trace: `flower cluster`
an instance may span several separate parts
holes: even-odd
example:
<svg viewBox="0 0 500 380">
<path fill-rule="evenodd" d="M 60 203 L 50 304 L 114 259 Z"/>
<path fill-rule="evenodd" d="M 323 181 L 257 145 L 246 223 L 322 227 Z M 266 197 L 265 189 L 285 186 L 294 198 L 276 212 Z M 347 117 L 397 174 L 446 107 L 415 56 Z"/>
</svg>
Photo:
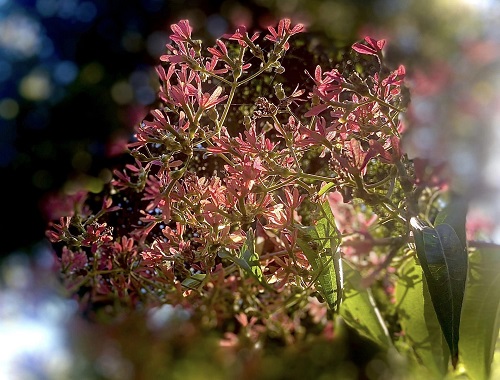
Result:
<svg viewBox="0 0 500 380">
<path fill-rule="evenodd" d="M 404 127 L 401 115 L 407 103 L 404 86 L 405 70 L 403 66 L 391 71 L 384 63 L 383 50 L 385 41 L 368 38 L 354 44 L 341 61 L 328 69 L 308 62 L 314 73 L 307 71 L 303 83 L 286 77 L 285 53 L 293 48 L 291 37 L 305 30 L 285 19 L 265 32 L 250 35 L 244 26 L 216 41 L 214 46 L 205 49 L 192 35 L 193 29 L 186 19 L 172 26 L 171 41 L 156 70 L 161 84 L 158 95 L 160 103 L 136 129 L 133 141 L 128 145 L 133 161 L 114 171 L 114 177 L 105 194 L 89 195 L 85 207 L 53 224 L 47 234 L 50 241 L 59 246 L 60 270 L 70 293 L 76 296 L 86 311 L 96 311 L 101 307 L 145 308 L 165 304 L 181 305 L 192 310 L 204 310 L 207 323 L 221 327 L 234 317 L 244 329 L 252 327 L 257 339 L 261 332 L 272 331 L 288 342 L 300 335 L 302 319 L 309 318 L 330 331 L 325 315 L 326 306 L 317 302 L 317 279 L 320 274 L 300 242 L 306 240 L 311 248 L 318 242 L 307 240 L 308 233 L 323 216 L 324 205 L 328 205 L 335 218 L 336 238 L 341 240 L 339 252 L 359 270 L 375 267 L 377 275 L 382 276 L 395 252 L 401 250 L 409 234 L 407 220 L 412 211 L 404 201 L 418 184 L 413 178 L 413 167 L 402 151 L 401 138 Z"/>
</svg>

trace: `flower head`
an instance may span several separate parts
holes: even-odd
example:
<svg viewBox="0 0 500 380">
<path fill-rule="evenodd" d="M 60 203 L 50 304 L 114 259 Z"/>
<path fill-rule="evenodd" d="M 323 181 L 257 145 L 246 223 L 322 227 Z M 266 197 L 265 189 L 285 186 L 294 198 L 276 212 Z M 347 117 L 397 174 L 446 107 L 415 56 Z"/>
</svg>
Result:
<svg viewBox="0 0 500 380">
<path fill-rule="evenodd" d="M 170 34 L 170 39 L 178 43 L 185 42 L 191 42 L 191 34 L 193 29 L 190 25 L 188 20 L 181 20 L 176 24 L 172 24 L 170 27 L 173 32 L 174 32 L 171 36 Z"/>
<path fill-rule="evenodd" d="M 277 32 L 274 27 L 270 26 L 268 28 L 270 34 L 266 35 L 265 38 L 270 41 L 275 42 L 279 44 L 283 43 L 283 49 L 288 50 L 290 45 L 287 41 L 289 37 L 293 35 L 304 31 L 305 29 L 304 24 L 298 24 L 291 28 L 291 20 L 287 18 L 280 20 L 278 25 Z"/>
<path fill-rule="evenodd" d="M 383 48 L 385 45 L 386 39 L 376 40 L 368 36 L 364 38 L 365 44 L 358 42 L 352 45 L 352 49 L 362 54 L 373 55 L 377 56 L 381 53 Z"/>
</svg>

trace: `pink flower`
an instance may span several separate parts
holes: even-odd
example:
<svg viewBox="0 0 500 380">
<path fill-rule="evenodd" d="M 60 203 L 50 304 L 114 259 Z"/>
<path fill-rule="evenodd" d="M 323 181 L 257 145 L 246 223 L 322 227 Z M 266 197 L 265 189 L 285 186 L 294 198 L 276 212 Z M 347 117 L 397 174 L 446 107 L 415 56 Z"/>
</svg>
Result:
<svg viewBox="0 0 500 380">
<path fill-rule="evenodd" d="M 73 252 L 66 247 L 63 247 L 61 257 L 61 269 L 66 272 L 73 273 L 85 268 L 87 266 L 88 260 L 87 255 L 82 251 Z"/>
<path fill-rule="evenodd" d="M 226 183 L 228 190 L 236 196 L 241 197 L 247 196 L 251 191 L 257 182 L 263 181 L 264 174 L 268 171 L 262 164 L 262 160 L 258 157 L 255 158 L 245 155 L 242 163 L 234 167 L 227 165 L 225 167 L 230 176 L 226 178 Z"/>
<path fill-rule="evenodd" d="M 214 91 L 212 94 L 207 93 L 201 94 L 201 88 L 197 94 L 197 100 L 200 107 L 204 110 L 209 109 L 213 107 L 223 101 L 227 98 L 227 95 L 221 96 L 220 95 L 222 92 L 222 87 L 218 86 Z"/>
<path fill-rule="evenodd" d="M 230 68 L 227 64 L 223 65 L 226 67 L 218 69 L 215 68 L 219 62 L 219 58 L 216 55 L 212 56 L 210 60 L 207 59 L 205 63 L 205 68 L 207 71 L 217 75 L 224 74 L 228 72 Z"/>
<path fill-rule="evenodd" d="M 239 26 L 236 30 L 234 34 L 225 34 L 223 37 L 228 39 L 237 41 L 240 45 L 244 47 L 247 46 L 247 42 L 253 42 L 259 37 L 260 33 L 257 32 L 253 34 L 251 38 L 248 37 L 248 35 L 247 30 L 245 26 Z"/>
<path fill-rule="evenodd" d="M 314 80 L 315 84 L 315 89 L 314 93 L 318 95 L 322 100 L 327 101 L 331 100 L 342 91 L 342 84 L 345 83 L 345 80 L 340 72 L 336 69 L 323 73 L 320 65 L 316 66 L 314 78 L 308 73 L 307 74 Z"/>
<path fill-rule="evenodd" d="M 115 177 L 111 183 L 119 190 L 137 186 L 137 183 L 133 182 L 131 176 L 124 170 L 121 172 L 116 169 L 113 172 Z M 126 164 L 125 167 L 132 175 L 138 178 L 138 182 L 144 180 L 151 166 L 151 163 L 146 164 L 143 168 L 142 162 L 135 158 L 135 165 L 130 164 Z"/>
<path fill-rule="evenodd" d="M 401 145 L 400 138 L 396 136 L 390 136 L 387 140 L 385 144 L 381 144 L 378 140 L 370 139 L 369 142 L 371 149 L 379 155 L 382 162 L 389 163 L 393 163 L 400 159 L 402 155 Z"/>
<path fill-rule="evenodd" d="M 198 88 L 193 83 L 193 82 L 198 85 L 201 81 L 198 73 L 184 65 L 179 69 L 173 65 L 169 67 L 167 73 L 161 66 L 157 69 L 164 86 L 159 95 L 162 100 L 170 104 L 183 108 L 192 106 L 192 99 L 198 95 Z M 175 73 L 176 80 L 171 80 Z M 173 81 L 176 84 L 172 84 Z"/>
<path fill-rule="evenodd" d="M 268 27 L 268 29 L 271 34 L 266 35 L 265 38 L 270 41 L 277 43 L 281 43 L 285 39 L 292 35 L 299 33 L 305 30 L 304 24 L 298 24 L 291 29 L 290 30 L 291 23 L 290 19 L 285 18 L 279 21 L 278 28 L 277 32 L 272 26 Z M 284 49 L 287 50 L 289 49 L 289 43 L 285 42 L 283 46 Z"/>
<path fill-rule="evenodd" d="M 359 141 L 353 138 L 347 142 L 345 146 L 349 155 L 349 159 L 351 167 L 350 170 L 357 169 L 363 174 L 365 174 L 367 168 L 366 167 L 371 158 L 375 157 L 375 152 L 369 148 L 368 152 L 363 149 Z"/>
<path fill-rule="evenodd" d="M 127 145 L 135 162 L 123 163 L 110 187 L 101 194 L 74 200 L 67 206 L 68 216 L 52 226 L 46 236 L 54 243 L 61 242 L 67 246 L 58 250 L 63 278 L 72 293 L 85 298 L 91 309 L 97 301 L 105 307 L 124 304 L 144 310 L 156 304 L 183 304 L 202 313 L 212 298 L 229 301 L 215 303 L 210 318 L 220 327 L 232 317 L 236 335 L 230 335 L 220 344 L 245 344 L 258 342 L 279 326 L 279 334 L 290 343 L 299 339 L 305 316 L 322 326 L 331 337 L 326 316 L 327 305 L 312 299 L 306 307 L 282 308 L 287 298 L 302 285 L 303 301 L 318 287 L 312 266 L 298 245 L 300 226 L 317 226 L 321 214 L 309 212 L 311 203 L 328 201 L 342 234 L 342 255 L 362 270 L 367 264 L 379 263 L 383 247 L 373 236 L 392 232 L 374 225 L 380 209 L 368 207 L 379 198 L 368 198 L 382 182 L 372 183 L 362 176 L 371 160 L 392 163 L 401 157 L 398 118 L 401 90 L 406 72 L 403 66 L 391 72 L 382 64 L 384 42 L 368 38 L 353 45 L 355 52 L 376 56 L 380 63 L 379 74 L 373 74 L 371 69 L 358 76 L 350 64 L 340 64 L 326 69 L 316 66 L 305 91 L 285 77 L 277 77 L 274 96 L 266 90 L 258 95 L 258 77 L 265 69 L 274 70 L 289 47 L 289 37 L 305 30 L 302 24 L 292 26 L 290 19 L 284 19 L 265 33 L 266 52 L 258 46 L 262 39 L 257 32 L 250 36 L 244 26 L 218 40 L 207 50 L 191 36 L 193 30 L 186 19 L 172 25 L 171 43 L 157 68 L 160 86 L 157 104 L 135 130 L 135 140 Z M 222 249 L 246 261 L 248 252 L 241 252 L 245 242 L 254 244 L 262 271 L 257 279 L 234 267 L 249 263 L 223 259 Z M 262 294 L 241 307 L 235 304 L 245 293 Z M 297 105 L 306 90 L 309 95 L 310 108 Z M 250 62 L 261 64 L 262 70 L 255 68 L 240 81 Z M 190 288 L 185 279 L 200 279 L 200 289 Z M 278 292 L 260 292 L 267 283 Z M 392 215 L 380 212 L 384 224 Z M 260 302 L 268 318 L 261 319 Z M 255 232 L 255 239 L 250 239 L 249 228 Z M 415 160 L 415 172 L 419 175 L 419 164 Z M 317 192 L 321 180 L 321 197 Z M 116 204 L 124 206 L 118 213 Z"/>
<path fill-rule="evenodd" d="M 216 44 L 217 44 L 220 50 L 219 50 L 215 48 L 210 48 L 212 47 L 207 48 L 207 52 L 208 51 L 214 56 L 220 59 L 221 58 L 228 57 L 228 52 L 227 48 L 224 43 L 220 40 L 216 40 Z"/>
<path fill-rule="evenodd" d="M 382 81 L 382 85 L 385 86 L 390 85 L 397 86 L 401 86 L 405 78 L 406 74 L 406 70 L 405 66 L 401 65 L 400 65 L 397 70 L 393 71 L 389 76 Z"/>
<path fill-rule="evenodd" d="M 157 250 L 151 249 L 146 249 L 140 253 L 142 260 L 141 264 L 146 267 L 155 267 L 155 266 L 163 264 L 165 260 L 165 255 L 156 251 Z"/>
<path fill-rule="evenodd" d="M 316 116 L 318 115 L 330 107 L 331 102 L 338 102 L 343 89 L 343 85 L 346 81 L 340 72 L 336 69 L 323 73 L 321 67 L 318 65 L 315 70 L 314 78 L 308 73 L 307 73 L 315 83 L 313 90 L 309 95 L 311 98 L 318 97 L 323 103 L 316 104 L 304 115 L 307 117 Z"/>
<path fill-rule="evenodd" d="M 104 196 L 103 199 L 102 206 L 102 210 L 106 212 L 111 212 L 116 211 L 121 209 L 121 207 L 119 206 L 112 206 L 113 202 L 113 200 L 112 198 L 108 196 Z"/>
<path fill-rule="evenodd" d="M 170 39 L 178 43 L 183 42 L 190 42 L 191 40 L 191 34 L 193 29 L 190 25 L 188 20 L 181 20 L 176 24 L 172 24 L 170 27 L 174 34 L 170 35 Z"/>
<path fill-rule="evenodd" d="M 363 40 L 367 43 L 365 44 L 358 42 L 352 45 L 352 49 L 362 54 L 373 55 L 378 56 L 381 52 L 386 43 L 386 39 L 376 40 L 368 36 Z"/>
<path fill-rule="evenodd" d="M 46 237 L 53 243 L 61 241 L 65 236 L 67 232 L 71 222 L 71 217 L 60 217 L 59 224 L 50 221 L 49 225 L 50 229 L 46 231 Z"/>
<path fill-rule="evenodd" d="M 331 125 L 328 127 L 326 127 L 326 120 L 322 117 L 318 117 L 316 121 L 314 130 L 310 129 L 305 126 L 300 126 L 299 131 L 302 135 L 306 137 L 296 145 L 302 146 L 313 145 L 322 145 L 329 149 L 331 146 L 331 141 L 335 138 L 337 131 L 336 125 Z M 321 156 L 324 156 L 325 152 L 323 151 Z"/>
<path fill-rule="evenodd" d="M 97 251 L 98 247 L 113 240 L 112 232 L 111 228 L 107 226 L 107 223 L 94 223 L 87 226 L 84 240 L 82 241 L 82 245 L 87 246 L 91 246 L 91 252 L 94 253 Z"/>
<path fill-rule="evenodd" d="M 297 188 L 284 187 L 283 192 L 284 190 L 285 199 L 278 197 L 281 202 L 270 209 L 266 216 L 269 222 L 264 228 L 276 228 L 281 229 L 288 228 L 293 229 L 292 227 L 294 223 L 298 218 L 297 209 L 306 197 L 305 194 L 300 195 Z"/>
<path fill-rule="evenodd" d="M 167 45 L 167 49 L 173 54 L 167 54 L 160 56 L 160 60 L 164 62 L 168 62 L 172 64 L 192 61 L 196 56 L 194 49 L 181 44 L 176 48 L 171 45 Z"/>
<path fill-rule="evenodd" d="M 245 153 L 256 154 L 260 154 L 264 152 L 272 152 L 278 143 L 273 143 L 270 139 L 266 138 L 264 133 L 257 134 L 255 125 L 252 125 L 249 130 L 245 131 L 243 137 L 240 133 L 239 136 L 234 139 L 235 144 L 235 148 L 238 152 Z"/>
<path fill-rule="evenodd" d="M 277 229 L 282 230 L 290 225 L 290 220 L 287 214 L 287 210 L 285 210 L 283 204 L 278 204 L 273 207 L 267 212 L 266 217 L 268 222 L 264 228 L 269 229 Z"/>
<path fill-rule="evenodd" d="M 56 193 L 49 193 L 41 200 L 41 208 L 44 215 L 48 221 L 57 219 L 63 216 L 74 215 L 75 211 L 82 212 L 83 210 L 85 200 L 88 194 L 87 190 L 79 190 L 73 194 L 66 194 L 62 192 Z"/>
</svg>

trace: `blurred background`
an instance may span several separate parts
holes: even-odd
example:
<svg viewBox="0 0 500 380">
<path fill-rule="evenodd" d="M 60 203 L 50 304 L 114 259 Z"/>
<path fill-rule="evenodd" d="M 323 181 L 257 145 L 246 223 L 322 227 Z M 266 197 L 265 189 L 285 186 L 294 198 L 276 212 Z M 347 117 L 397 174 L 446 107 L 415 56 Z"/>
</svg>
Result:
<svg viewBox="0 0 500 380">
<path fill-rule="evenodd" d="M 412 100 L 408 118 L 411 130 L 405 142 L 410 155 L 426 157 L 437 164 L 450 163 L 454 185 L 475 196 L 471 216 L 491 232 L 488 238 L 500 241 L 496 215 L 500 212 L 499 192 L 500 132 L 496 125 L 500 120 L 499 76 L 500 46 L 500 7 L 497 2 L 485 0 L 297 0 L 208 1 L 198 0 L 136 0 L 132 1 L 66 0 L 0 0 L 0 141 L 1 209 L 6 218 L 2 223 L 0 253 L 0 379 L 14 379 L 14 366 L 20 378 L 57 378 L 76 363 L 62 343 L 65 339 L 59 327 L 70 320 L 77 306 L 57 296 L 57 281 L 51 273 L 52 259 L 44 234 L 48 220 L 55 217 L 52 206 L 57 193 L 71 195 L 79 186 L 97 192 L 109 178 L 135 125 L 145 116 L 154 100 L 158 82 L 154 69 L 167 42 L 171 24 L 185 18 L 190 20 L 197 37 L 213 42 L 216 38 L 242 24 L 252 29 L 263 29 L 285 16 L 306 24 L 309 31 L 337 43 L 350 44 L 366 35 L 387 39 L 387 56 L 392 65 L 404 64 L 407 69 Z M 109 370 L 103 363 L 103 373 Z"/>
</svg>

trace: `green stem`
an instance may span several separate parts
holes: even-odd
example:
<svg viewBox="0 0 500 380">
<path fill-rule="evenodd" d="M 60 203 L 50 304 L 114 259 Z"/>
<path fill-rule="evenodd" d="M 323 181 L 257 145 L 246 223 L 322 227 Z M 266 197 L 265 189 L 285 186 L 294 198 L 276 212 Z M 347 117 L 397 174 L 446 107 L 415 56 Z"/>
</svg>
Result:
<svg viewBox="0 0 500 380">
<path fill-rule="evenodd" d="M 334 180 L 334 178 L 311 174 L 303 172 L 301 173 L 297 173 L 293 176 L 296 178 L 307 179 L 320 181 L 329 182 L 333 182 Z"/>
<path fill-rule="evenodd" d="M 295 181 L 297 179 L 294 177 L 290 177 L 285 180 L 282 181 L 278 184 L 270 187 L 266 187 L 264 188 L 265 192 L 269 193 L 279 189 Z"/>
<path fill-rule="evenodd" d="M 236 81 L 232 83 L 231 84 L 231 88 L 226 105 L 225 106 L 223 113 L 219 121 L 218 120 L 218 125 L 216 134 L 219 134 L 220 130 L 224 123 L 232 103 L 236 90 L 238 86 L 238 82 Z"/>
</svg>

